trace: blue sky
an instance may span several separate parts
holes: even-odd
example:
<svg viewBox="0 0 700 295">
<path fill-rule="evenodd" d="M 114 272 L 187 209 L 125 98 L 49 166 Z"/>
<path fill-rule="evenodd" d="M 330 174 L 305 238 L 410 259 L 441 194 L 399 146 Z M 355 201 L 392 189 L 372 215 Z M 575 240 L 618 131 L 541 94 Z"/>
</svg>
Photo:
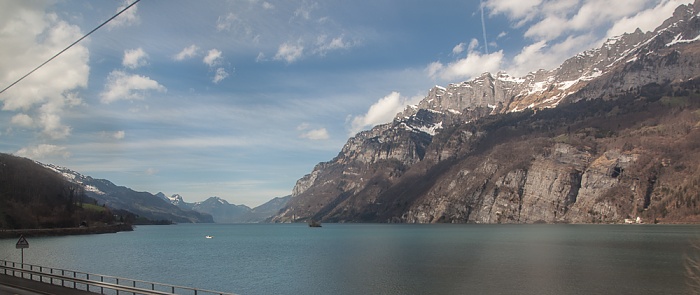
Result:
<svg viewBox="0 0 700 295">
<path fill-rule="evenodd" d="M 677 6 L 691 1 L 655 0 L 589 1 L 567 0 L 504 0 L 458 1 L 375 0 L 369 1 L 257 0 L 215 1 L 143 0 L 116 19 L 0 95 L 0 151 L 64 167 L 141 191 L 181 194 L 189 203 L 217 196 L 236 204 L 258 205 L 274 197 L 289 195 L 297 179 L 310 172 L 317 163 L 333 159 L 352 134 L 389 121 L 408 104 L 416 104 L 433 86 L 464 81 L 486 72 L 505 71 L 517 77 L 539 69 L 554 69 L 567 58 L 602 43 L 606 38 L 639 28 L 649 32 L 670 16 Z M 28 1 L 0 0 L 0 88 L 6 87 L 134 1 Z"/>
</svg>

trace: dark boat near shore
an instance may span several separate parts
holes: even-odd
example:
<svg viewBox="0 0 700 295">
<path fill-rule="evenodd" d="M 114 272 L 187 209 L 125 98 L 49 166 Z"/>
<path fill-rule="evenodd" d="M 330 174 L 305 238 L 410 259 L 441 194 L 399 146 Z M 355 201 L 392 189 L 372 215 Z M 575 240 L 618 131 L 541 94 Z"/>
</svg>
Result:
<svg viewBox="0 0 700 295">
<path fill-rule="evenodd" d="M 309 227 L 321 227 L 321 225 L 320 221 L 315 220 L 311 219 L 308 222 Z"/>
</svg>

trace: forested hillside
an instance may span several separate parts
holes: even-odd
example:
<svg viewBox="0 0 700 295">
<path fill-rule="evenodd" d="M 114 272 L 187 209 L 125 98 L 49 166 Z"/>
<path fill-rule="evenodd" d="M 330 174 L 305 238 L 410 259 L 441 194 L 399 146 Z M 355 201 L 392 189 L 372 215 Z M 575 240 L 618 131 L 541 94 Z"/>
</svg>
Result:
<svg viewBox="0 0 700 295">
<path fill-rule="evenodd" d="M 98 205 L 96 200 L 88 197 L 80 185 L 69 182 L 59 174 L 38 164 L 30 159 L 22 158 L 0 153 L 0 229 L 52 228 L 58 228 L 77 227 L 83 225 L 111 223 L 115 221 L 114 215 L 108 208 Z"/>
</svg>

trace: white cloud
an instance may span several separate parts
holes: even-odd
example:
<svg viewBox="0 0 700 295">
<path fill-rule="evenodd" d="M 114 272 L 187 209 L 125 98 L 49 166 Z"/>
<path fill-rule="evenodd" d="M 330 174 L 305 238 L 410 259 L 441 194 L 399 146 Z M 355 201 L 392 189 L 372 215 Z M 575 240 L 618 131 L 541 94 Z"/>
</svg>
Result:
<svg viewBox="0 0 700 295">
<path fill-rule="evenodd" d="M 270 10 L 275 8 L 276 7 L 272 4 L 266 1 L 265 1 L 262 3 L 262 7 L 267 10 Z"/>
<path fill-rule="evenodd" d="M 19 150 L 15 153 L 15 155 L 28 158 L 35 160 L 51 156 L 60 156 L 64 158 L 69 158 L 72 154 L 64 147 L 48 144 L 42 144 L 32 147 L 26 147 Z"/>
<path fill-rule="evenodd" d="M 516 76 L 523 76 L 530 72 L 542 69 L 552 69 L 558 66 L 567 58 L 579 52 L 583 48 L 595 42 L 595 38 L 590 35 L 581 35 L 583 36 L 570 37 L 558 43 L 550 45 L 545 41 L 539 41 L 524 47 L 513 59 L 511 67 L 507 69 L 507 72 Z"/>
<path fill-rule="evenodd" d="M 560 36 L 564 33 L 567 27 L 567 20 L 562 18 L 558 16 L 552 16 L 544 19 L 532 26 L 528 28 L 524 35 L 525 37 L 534 38 L 542 40 L 550 40 Z"/>
<path fill-rule="evenodd" d="M 213 83 L 217 84 L 221 81 L 225 79 L 229 76 L 228 72 L 223 68 L 222 69 L 221 67 L 216 69 L 215 75 L 212 81 Z"/>
<path fill-rule="evenodd" d="M 301 138 L 304 138 L 314 140 L 324 140 L 330 138 L 330 137 L 326 128 L 321 128 L 317 129 L 314 129 L 304 132 L 298 136 Z"/>
<path fill-rule="evenodd" d="M 137 15 L 138 3 L 121 14 L 111 21 L 106 25 L 109 30 L 120 27 L 125 27 L 139 24 L 140 22 L 139 16 Z M 116 13 L 122 10 L 132 3 L 133 1 L 124 0 L 122 5 L 117 8 Z"/>
<path fill-rule="evenodd" d="M 682 1 L 678 0 L 676 1 L 662 1 L 656 6 L 650 9 L 644 10 L 630 16 L 618 20 L 607 32 L 605 39 L 620 35 L 626 32 L 633 32 L 638 28 L 645 32 L 648 31 L 652 31 L 661 24 L 659 21 L 659 15 L 671 16 L 676 8 L 682 4 L 685 4 L 689 1 Z"/>
<path fill-rule="evenodd" d="M 634 31 L 638 27 L 644 31 L 651 31 L 670 15 L 676 7 L 690 1 L 684 0 L 622 0 L 618 1 L 598 0 L 581 1 L 577 0 L 487 0 L 484 6 L 490 10 L 490 16 L 501 14 L 509 18 L 514 27 L 521 27 L 525 31 L 524 36 L 530 43 L 525 45 L 520 53 L 514 56 L 511 61 L 506 62 L 510 74 L 521 75 L 540 69 L 551 69 L 559 65 L 568 58 L 584 50 L 597 47 L 607 38 Z M 498 38 L 504 36 L 503 32 Z"/>
<path fill-rule="evenodd" d="M 122 65 L 126 67 L 131 69 L 135 69 L 144 66 L 148 64 L 147 60 L 148 54 L 141 48 L 136 48 L 138 49 L 126 50 L 125 49 Z"/>
<path fill-rule="evenodd" d="M 396 115 L 398 113 L 404 110 L 407 105 L 416 104 L 423 98 L 418 96 L 410 98 L 401 97 L 400 92 L 393 92 L 388 95 L 380 99 L 370 107 L 364 115 L 354 117 L 351 122 L 351 127 L 349 131 L 351 136 L 355 135 L 356 133 L 366 129 L 371 128 L 376 125 L 391 122 Z"/>
<path fill-rule="evenodd" d="M 259 12 L 250 11 L 254 8 L 249 5 L 254 3 L 252 1 L 240 8 L 237 13 L 230 12 L 224 16 L 219 16 L 216 23 L 216 29 L 220 32 L 225 32 L 237 39 L 244 39 L 248 41 L 248 43 L 257 44 L 259 41 L 259 33 L 256 33 L 256 18 L 261 17 Z"/>
<path fill-rule="evenodd" d="M 99 133 L 100 137 L 112 140 L 120 140 L 124 139 L 126 134 L 124 130 L 118 130 L 120 131 L 110 132 L 103 131 Z"/>
<path fill-rule="evenodd" d="M 460 54 L 465 51 L 466 43 L 462 42 L 453 47 L 452 52 L 453 55 L 457 55 Z"/>
<path fill-rule="evenodd" d="M 330 138 L 330 137 L 326 128 L 322 128 L 314 129 L 309 130 L 309 129 L 311 125 L 305 122 L 298 125 L 296 129 L 301 132 L 299 135 L 300 138 L 304 138 L 314 140 L 322 140 Z"/>
<path fill-rule="evenodd" d="M 115 101 L 122 100 L 132 100 L 143 99 L 146 92 L 151 91 L 165 92 L 167 89 L 156 81 L 144 76 L 132 74 L 128 74 L 124 72 L 115 70 L 110 73 L 105 84 L 105 91 L 100 94 L 102 103 L 108 104 Z"/>
<path fill-rule="evenodd" d="M 492 15 L 502 13 L 508 16 L 513 19 L 520 20 L 528 20 L 535 17 L 535 13 L 537 8 L 543 0 L 490 0 L 485 2 L 485 6 L 490 10 Z M 515 26 L 521 25 L 520 23 Z"/>
<path fill-rule="evenodd" d="M 235 22 L 240 22 L 240 21 L 236 14 L 232 13 L 228 13 L 225 17 L 219 17 L 217 20 L 217 30 L 220 31 L 226 31 L 231 30 L 231 29 L 234 25 Z"/>
<path fill-rule="evenodd" d="M 261 62 L 266 60 L 266 57 L 264 53 L 263 52 L 259 52 L 259 53 L 256 58 L 255 61 L 257 62 Z"/>
<path fill-rule="evenodd" d="M 312 3 L 304 2 L 302 5 L 295 10 L 294 15 L 295 18 L 299 18 L 305 20 L 309 20 L 311 17 L 311 12 L 316 9 L 318 8 L 318 3 Z"/>
<path fill-rule="evenodd" d="M 87 87 L 89 72 L 89 52 L 86 46 L 89 41 L 85 40 L 63 53 L 60 57 L 51 61 L 0 95 L 1 110 L 10 111 L 22 111 L 21 115 L 14 116 L 10 122 L 21 126 L 38 128 L 43 134 L 53 138 L 61 138 L 69 135 L 70 127 L 62 125 L 61 118 L 65 109 L 82 103 L 78 93 L 81 88 Z M 8 86 L 43 62 L 49 57 L 60 51 L 83 35 L 79 27 L 70 24 L 63 20 L 56 14 L 46 12 L 48 2 L 11 1 L 5 3 L 0 13 L 0 48 L 0 85 Z"/>
<path fill-rule="evenodd" d="M 121 130 L 113 133 L 112 136 L 114 139 L 118 139 L 118 140 L 126 138 L 125 137 L 125 131 Z"/>
<path fill-rule="evenodd" d="M 204 63 L 211 67 L 217 66 L 217 65 L 221 64 L 223 58 L 222 56 L 222 52 L 217 49 L 211 49 L 203 59 Z"/>
<path fill-rule="evenodd" d="M 34 122 L 32 118 L 28 115 L 21 113 L 12 117 L 11 122 L 12 124 L 24 127 L 30 127 L 32 126 Z"/>
<path fill-rule="evenodd" d="M 280 45 L 276 54 L 274 57 L 275 60 L 283 60 L 288 63 L 292 63 L 298 60 L 302 55 L 304 48 L 302 45 L 294 45 L 287 43 L 283 43 L 285 44 Z"/>
<path fill-rule="evenodd" d="M 354 46 L 354 42 L 350 42 L 346 40 L 345 41 L 343 36 L 338 37 L 328 40 L 327 35 L 322 35 L 317 38 L 317 48 L 315 52 L 321 55 L 325 55 L 329 51 L 335 50 L 346 49 L 350 48 Z"/>
<path fill-rule="evenodd" d="M 425 68 L 426 72 L 429 77 L 435 77 L 444 69 L 444 65 L 440 62 L 438 61 L 436 61 L 431 63 Z"/>
<path fill-rule="evenodd" d="M 432 62 L 426 67 L 426 71 L 429 77 L 442 79 L 446 81 L 465 80 L 481 74 L 485 72 L 498 72 L 504 58 L 503 51 L 499 51 L 489 54 L 482 54 L 471 50 L 466 57 L 449 63 L 445 65 L 440 62 Z"/>
<path fill-rule="evenodd" d="M 71 133 L 71 128 L 62 124 L 60 115 L 56 112 L 52 110 L 44 110 L 47 105 L 45 105 L 40 109 L 39 120 L 40 124 L 43 128 L 42 133 L 47 136 L 53 139 L 61 139 L 67 137 Z"/>
<path fill-rule="evenodd" d="M 473 38 L 470 42 L 468 49 L 468 52 L 472 52 L 473 51 L 478 47 L 479 43 L 479 41 L 475 38 Z"/>
<path fill-rule="evenodd" d="M 198 54 L 199 49 L 200 48 L 193 44 L 185 48 L 174 56 L 173 59 L 177 61 L 182 61 L 186 59 L 192 58 Z"/>
<path fill-rule="evenodd" d="M 158 173 L 159 171 L 158 169 L 152 168 L 148 168 L 143 172 L 147 175 L 154 175 Z"/>
</svg>

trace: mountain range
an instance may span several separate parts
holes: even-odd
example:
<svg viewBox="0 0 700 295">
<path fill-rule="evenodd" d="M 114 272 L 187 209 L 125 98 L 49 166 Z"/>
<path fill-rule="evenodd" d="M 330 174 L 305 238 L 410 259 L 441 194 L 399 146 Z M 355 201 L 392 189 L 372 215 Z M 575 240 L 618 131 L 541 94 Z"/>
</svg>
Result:
<svg viewBox="0 0 700 295">
<path fill-rule="evenodd" d="M 281 197 L 277 197 L 257 207 L 253 208 L 243 205 L 239 205 L 231 204 L 225 200 L 218 197 L 212 197 L 200 202 L 188 203 L 183 200 L 182 196 L 176 194 L 169 197 L 161 192 L 155 195 L 184 210 L 190 210 L 211 215 L 215 223 L 255 223 L 264 221 L 277 213 L 286 203 L 291 196 Z"/>
<path fill-rule="evenodd" d="M 293 222 L 311 219 L 335 222 L 496 223 L 573 222 L 577 223 L 618 222 L 639 218 L 644 222 L 696 222 L 700 207 L 700 92 L 700 0 L 692 4 L 679 6 L 671 16 L 652 32 L 634 31 L 608 40 L 598 48 L 587 50 L 567 60 L 554 70 L 540 70 L 519 78 L 503 73 L 486 73 L 469 81 L 434 87 L 418 105 L 409 107 L 397 115 L 392 122 L 380 125 L 351 137 L 333 160 L 317 164 L 311 172 L 298 180 L 288 203 L 271 221 Z"/>
<path fill-rule="evenodd" d="M 156 221 L 167 221 L 181 223 L 244 223 L 261 222 L 274 215 L 286 202 L 288 198 L 274 198 L 264 204 L 252 209 L 244 205 L 233 205 L 218 197 L 212 197 L 202 202 L 188 203 L 178 194 L 168 197 L 161 192 L 154 195 L 148 192 L 138 192 L 123 186 L 117 186 L 108 180 L 92 178 L 66 168 L 48 164 L 37 163 L 63 176 L 69 181 L 82 187 L 87 196 L 110 208 L 128 211 L 148 219 Z"/>
</svg>

